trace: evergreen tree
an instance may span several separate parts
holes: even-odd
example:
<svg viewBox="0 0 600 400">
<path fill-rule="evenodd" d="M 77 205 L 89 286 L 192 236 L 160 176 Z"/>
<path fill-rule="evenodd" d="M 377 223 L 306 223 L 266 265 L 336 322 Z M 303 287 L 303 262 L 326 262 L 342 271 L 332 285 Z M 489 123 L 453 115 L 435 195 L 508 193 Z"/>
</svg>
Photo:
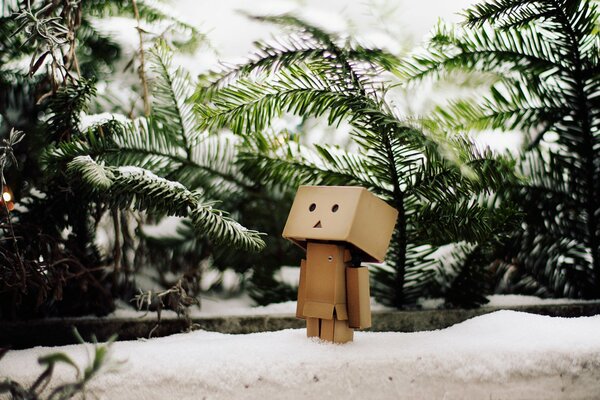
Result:
<svg viewBox="0 0 600 400">
<path fill-rule="evenodd" d="M 194 28 L 171 17 L 163 4 L 138 0 L 120 2 L 96 1 L 87 2 L 47 1 L 8 4 L 14 13 L 3 13 L 0 23 L 3 50 L 0 55 L 3 84 L 8 90 L 0 95 L 1 130 L 6 133 L 9 126 L 21 127 L 26 133 L 26 143 L 13 154 L 22 167 L 15 176 L 6 178 L 19 196 L 20 209 L 5 216 L 6 224 L 1 225 L 7 240 L 1 244 L 0 316 L 23 317 L 42 314 L 106 313 L 110 310 L 118 281 L 120 262 L 128 259 L 116 242 L 112 260 L 104 258 L 95 247 L 94 238 L 101 216 L 110 209 L 115 222 L 115 237 L 124 236 L 126 219 L 117 210 L 134 208 L 150 215 L 174 215 L 187 217 L 194 236 L 204 238 L 218 245 L 231 245 L 254 251 L 265 246 L 257 232 L 246 229 L 213 206 L 219 190 L 227 190 L 217 182 L 220 173 L 217 153 L 228 145 L 220 137 L 205 135 L 196 129 L 191 109 L 184 102 L 188 76 L 172 67 L 166 43 L 159 44 L 150 54 L 153 71 L 148 71 L 146 38 L 150 32 L 141 28 L 140 22 L 168 22 L 169 32 L 161 31 L 156 34 L 179 49 L 194 49 L 200 36 Z M 110 75 L 120 48 L 96 29 L 92 19 L 125 14 L 136 19 L 140 38 L 139 67 L 146 117 L 125 120 L 111 119 L 85 127 L 81 118 L 89 115 L 91 100 L 98 98 L 94 81 Z M 150 85 L 145 78 L 151 74 L 157 76 L 152 88 L 154 107 L 150 113 Z M 17 61 L 24 58 L 31 61 L 24 72 Z M 105 266 L 110 260 L 114 264 L 113 273 L 108 275 Z"/>
<path fill-rule="evenodd" d="M 454 265 L 460 272 L 471 251 L 492 246 L 498 233 L 507 227 L 511 213 L 509 209 L 490 207 L 481 196 L 502 187 L 513 178 L 511 160 L 492 157 L 488 151 L 478 152 L 465 137 L 449 137 L 428 122 L 412 123 L 398 115 L 385 96 L 391 84 L 384 73 L 397 68 L 397 58 L 382 49 L 364 47 L 351 39 L 334 35 L 291 15 L 253 18 L 279 24 L 292 31 L 288 37 L 271 42 L 258 42 L 256 51 L 247 62 L 203 77 L 194 97 L 202 128 L 216 131 L 226 126 L 254 145 L 242 154 L 241 165 L 243 171 L 261 182 L 281 187 L 294 187 L 302 183 L 333 185 L 360 185 L 376 193 L 400 212 L 387 258 L 387 265 L 376 270 L 374 291 L 380 300 L 400 308 L 435 290 L 439 261 L 435 256 L 436 251 L 445 245 L 462 244 L 463 251 L 456 250 Z M 304 117 L 323 117 L 334 126 L 346 121 L 353 127 L 352 137 L 358 148 L 356 152 L 325 145 L 302 146 L 289 134 L 279 134 L 268 129 L 272 121 L 287 112 Z M 479 294 L 463 297 L 466 303 L 478 303 Z M 444 292 L 452 285 L 456 271 L 448 282 L 442 282 Z"/>
<path fill-rule="evenodd" d="M 245 185 L 229 165 L 226 154 L 231 143 L 221 137 L 199 131 L 190 105 L 185 103 L 186 91 L 190 86 L 189 76 L 181 69 L 173 67 L 171 55 L 165 43 L 159 42 L 150 52 L 152 66 L 156 74 L 151 89 L 153 96 L 152 114 L 147 118 L 139 118 L 123 123 L 113 119 L 90 127 L 85 135 L 74 140 L 63 141 L 54 149 L 49 150 L 45 158 L 51 169 L 67 161 L 67 170 L 71 177 L 81 183 L 83 188 L 104 201 L 121 208 L 133 207 L 138 210 L 177 216 L 189 216 L 192 229 L 200 236 L 207 236 L 215 241 L 229 243 L 244 249 L 260 250 L 265 245 L 256 232 L 247 230 L 215 209 L 208 199 L 215 198 L 230 188 L 229 181 L 241 186 Z M 188 187 L 197 189 L 192 192 Z"/>
<path fill-rule="evenodd" d="M 490 74 L 496 79 L 487 94 L 457 101 L 438 110 L 438 118 L 454 128 L 472 130 L 496 129 L 521 131 L 527 137 L 519 164 L 519 171 L 528 178 L 526 183 L 511 186 L 501 197 L 518 204 L 524 215 L 524 223 L 513 231 L 504 251 L 505 264 L 497 271 L 510 290 L 547 295 L 592 298 L 600 297 L 600 174 L 598 134 L 600 127 L 598 93 L 600 82 L 598 11 L 596 3 L 584 0 L 527 1 L 523 0 L 491 0 L 476 5 L 464 11 L 464 24 L 456 27 L 441 25 L 434 34 L 427 48 L 414 56 L 406 66 L 404 73 L 415 81 L 430 76 L 444 77 L 454 72 L 481 73 Z"/>
</svg>

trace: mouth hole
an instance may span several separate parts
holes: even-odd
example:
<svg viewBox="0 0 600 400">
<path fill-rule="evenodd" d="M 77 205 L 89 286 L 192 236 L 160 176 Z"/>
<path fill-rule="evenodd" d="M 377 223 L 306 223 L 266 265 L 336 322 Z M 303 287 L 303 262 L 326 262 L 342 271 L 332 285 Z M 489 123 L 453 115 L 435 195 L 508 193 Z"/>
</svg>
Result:
<svg viewBox="0 0 600 400">
<path fill-rule="evenodd" d="M 322 228 L 321 221 L 319 221 L 312 227 L 315 228 Z"/>
</svg>

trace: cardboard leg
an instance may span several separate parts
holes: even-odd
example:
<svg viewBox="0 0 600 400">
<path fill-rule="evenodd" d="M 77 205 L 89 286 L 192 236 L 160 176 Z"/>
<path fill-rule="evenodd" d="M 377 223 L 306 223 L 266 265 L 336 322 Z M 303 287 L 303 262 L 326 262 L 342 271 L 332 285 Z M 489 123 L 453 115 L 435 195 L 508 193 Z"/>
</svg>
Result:
<svg viewBox="0 0 600 400">
<path fill-rule="evenodd" d="M 334 320 L 330 319 L 326 320 L 327 319 L 322 319 L 321 321 L 321 325 L 320 338 L 323 340 L 334 342 Z"/>
<path fill-rule="evenodd" d="M 307 337 L 317 337 L 319 336 L 320 328 L 320 320 L 317 318 L 306 318 L 307 326 Z"/>
<path fill-rule="evenodd" d="M 321 324 L 320 339 L 336 343 L 345 343 L 353 340 L 353 329 L 349 328 L 348 321 L 345 320 L 343 321 L 335 319 L 327 320 L 321 320 Z"/>
<path fill-rule="evenodd" d="M 349 327 L 347 320 L 340 320 L 334 319 L 334 343 L 344 343 L 348 342 L 353 341 L 353 329 Z"/>
</svg>

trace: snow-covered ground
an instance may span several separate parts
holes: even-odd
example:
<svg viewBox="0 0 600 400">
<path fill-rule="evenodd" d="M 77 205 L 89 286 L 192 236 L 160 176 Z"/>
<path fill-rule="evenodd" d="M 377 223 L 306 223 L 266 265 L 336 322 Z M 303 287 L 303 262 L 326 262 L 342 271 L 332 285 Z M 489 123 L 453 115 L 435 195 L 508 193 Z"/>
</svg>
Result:
<svg viewBox="0 0 600 400">
<path fill-rule="evenodd" d="M 122 361 L 117 373 L 107 373 L 98 377 L 89 387 L 100 399 L 230 399 L 240 398 L 261 399 L 341 398 L 357 399 L 599 399 L 600 390 L 600 316 L 567 319 L 542 316 L 510 311 L 500 311 L 472 319 L 443 330 L 414 333 L 384 333 L 358 332 L 353 343 L 336 345 L 305 338 L 304 329 L 244 335 L 228 335 L 201 331 L 148 340 L 115 343 L 112 347 L 112 359 Z M 57 351 L 67 352 L 81 365 L 86 364 L 86 349 L 81 344 L 56 348 L 37 348 L 9 352 L 0 363 L 0 374 L 24 382 L 32 382 L 40 371 L 36 361 L 40 355 Z M 56 382 L 74 379 L 71 370 L 58 368 L 55 373 Z"/>
</svg>

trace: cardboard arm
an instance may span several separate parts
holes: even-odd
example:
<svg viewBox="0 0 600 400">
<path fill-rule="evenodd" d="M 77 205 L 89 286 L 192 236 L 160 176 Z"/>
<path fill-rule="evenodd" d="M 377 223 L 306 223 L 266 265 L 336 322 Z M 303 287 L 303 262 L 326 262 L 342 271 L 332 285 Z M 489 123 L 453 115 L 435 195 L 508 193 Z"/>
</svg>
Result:
<svg viewBox="0 0 600 400">
<path fill-rule="evenodd" d="M 370 293 L 369 284 L 369 273 L 367 267 L 346 267 L 346 285 L 347 293 L 348 315 L 349 326 L 352 328 L 363 329 L 371 327 Z"/>
<path fill-rule="evenodd" d="M 306 260 L 302 259 L 300 269 L 300 277 L 299 282 L 297 303 L 296 316 L 298 318 L 305 319 L 303 312 L 305 302 L 306 298 Z"/>
</svg>

